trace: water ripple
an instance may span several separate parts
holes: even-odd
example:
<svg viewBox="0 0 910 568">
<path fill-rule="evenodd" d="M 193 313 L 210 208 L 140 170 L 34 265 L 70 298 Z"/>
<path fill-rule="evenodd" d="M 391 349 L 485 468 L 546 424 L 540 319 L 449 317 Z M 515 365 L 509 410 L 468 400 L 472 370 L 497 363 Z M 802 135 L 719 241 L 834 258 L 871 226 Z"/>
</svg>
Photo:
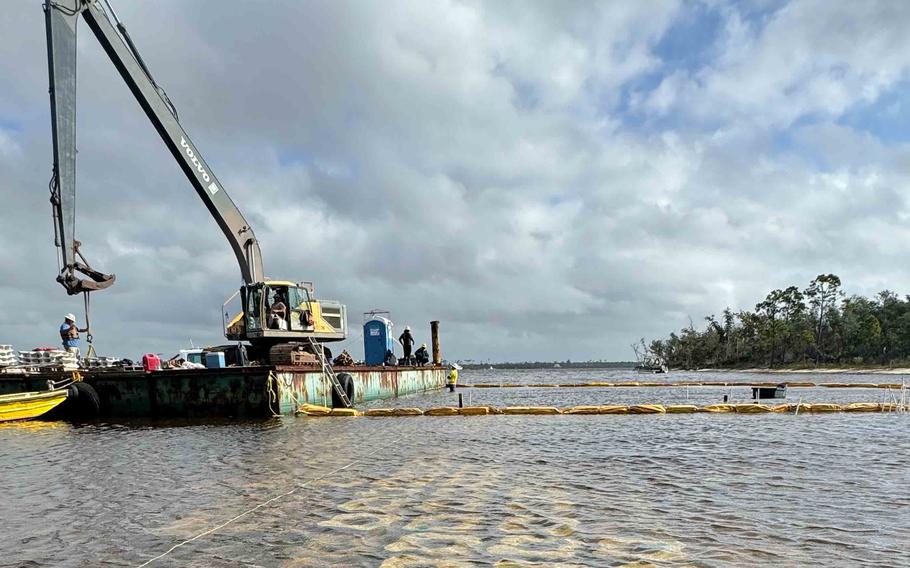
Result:
<svg viewBox="0 0 910 568">
<path fill-rule="evenodd" d="M 251 422 L 88 424 L 36 423 L 0 427 L 0 476 L 4 490 L 0 510 L 0 566 L 134 566 L 258 504 L 347 464 L 349 468 L 309 484 L 298 491 L 168 555 L 152 566 L 607 566 L 834 565 L 847 566 L 910 565 L 903 550 L 910 539 L 910 471 L 904 464 L 910 441 L 904 434 L 910 416 L 900 414 L 735 416 L 698 414 L 667 416 L 504 416 L 479 418 L 350 420 L 291 418 Z M 545 404 L 604 403 L 635 395 L 631 389 L 527 389 L 518 395 L 484 389 L 485 403 L 508 403 L 516 397 Z M 480 376 L 506 382 L 563 382 L 604 379 L 552 373 Z M 396 402 L 406 406 L 452 403 L 446 392 Z M 681 390 L 664 389 L 656 397 L 686 396 Z M 729 392 L 717 388 L 697 396 L 718 397 Z"/>
</svg>

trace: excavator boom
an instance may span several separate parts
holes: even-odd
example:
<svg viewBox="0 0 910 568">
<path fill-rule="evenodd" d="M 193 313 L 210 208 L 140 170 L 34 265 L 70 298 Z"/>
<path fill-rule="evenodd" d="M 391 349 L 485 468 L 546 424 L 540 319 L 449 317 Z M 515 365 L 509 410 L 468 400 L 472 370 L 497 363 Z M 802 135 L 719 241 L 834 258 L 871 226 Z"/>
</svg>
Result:
<svg viewBox="0 0 910 568">
<path fill-rule="evenodd" d="M 259 244 L 249 225 L 179 122 L 177 111 L 148 69 L 124 26 L 119 20 L 107 0 L 46 0 L 45 5 L 53 133 L 54 167 L 51 189 L 57 247 L 61 248 L 63 267 L 58 278 L 70 294 L 104 289 L 113 283 L 114 277 L 91 268 L 84 258 L 74 237 L 75 226 L 76 38 L 77 20 L 82 17 L 114 65 L 229 242 L 239 264 L 244 284 L 240 291 L 242 310 L 226 327 L 226 336 L 233 340 L 247 340 L 262 350 L 274 347 L 287 350 L 299 347 L 294 341 L 340 341 L 346 337 L 345 305 L 336 302 L 312 298 L 312 286 L 288 281 L 265 281 Z"/>
<path fill-rule="evenodd" d="M 54 170 L 51 187 L 57 245 L 62 249 L 63 270 L 59 278 L 70 293 L 105 288 L 113 282 L 113 276 L 103 274 L 78 261 L 78 241 L 74 240 L 75 224 L 75 184 L 76 24 L 80 14 L 107 54 L 228 240 L 238 261 L 244 282 L 248 284 L 263 281 L 263 272 L 260 248 L 253 231 L 180 124 L 176 111 L 161 88 L 157 85 L 134 46 L 126 30 L 108 3 L 97 0 L 48 0 L 45 4 L 53 132 Z M 89 274 L 89 280 L 79 280 L 74 271 Z"/>
<path fill-rule="evenodd" d="M 113 284 L 115 277 L 92 269 L 80 252 L 80 243 L 74 238 L 75 228 L 75 176 L 76 154 L 75 142 L 76 82 L 76 17 L 74 12 L 64 8 L 46 9 L 46 22 L 52 122 L 52 136 L 54 156 L 53 174 L 50 185 L 55 234 L 55 245 L 60 248 L 63 268 L 57 278 L 70 294 L 104 289 Z M 80 278 L 77 273 L 85 275 L 88 279 Z"/>
</svg>

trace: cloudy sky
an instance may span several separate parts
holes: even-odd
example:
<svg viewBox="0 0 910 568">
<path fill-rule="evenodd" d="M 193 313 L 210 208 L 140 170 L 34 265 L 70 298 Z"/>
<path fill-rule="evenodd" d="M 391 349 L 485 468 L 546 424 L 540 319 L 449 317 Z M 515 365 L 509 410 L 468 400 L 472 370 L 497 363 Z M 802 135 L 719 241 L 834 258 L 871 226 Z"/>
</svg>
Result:
<svg viewBox="0 0 910 568">
<path fill-rule="evenodd" d="M 802 1 L 494 2 L 113 1 L 153 73 L 177 106 L 183 125 L 257 232 L 269 277 L 316 281 L 318 295 L 346 302 L 352 333 L 346 347 L 361 357 L 361 313 L 372 308 L 390 309 L 399 329 L 407 323 L 426 341 L 429 319 L 442 319 L 444 355 L 454 359 L 630 359 L 636 338 L 660 336 L 726 307 L 751 308 L 770 288 L 806 284 L 821 271 L 838 273 L 848 293 L 871 293 L 886 288 L 909 294 L 910 109 L 907 104 L 910 3 Z M 94 266 L 118 274 L 116 286 L 93 297 L 93 329 L 101 354 L 128 356 L 220 342 L 220 304 L 241 282 L 230 248 L 84 23 L 79 34 L 78 199 L 77 235 Z M 47 189 L 52 163 L 43 14 L 38 0 L 19 0 L 6 7 L 0 25 L 0 341 L 22 349 L 58 343 L 57 327 L 68 310 L 81 314 L 81 298 L 70 298 L 54 280 L 57 270 Z"/>
</svg>

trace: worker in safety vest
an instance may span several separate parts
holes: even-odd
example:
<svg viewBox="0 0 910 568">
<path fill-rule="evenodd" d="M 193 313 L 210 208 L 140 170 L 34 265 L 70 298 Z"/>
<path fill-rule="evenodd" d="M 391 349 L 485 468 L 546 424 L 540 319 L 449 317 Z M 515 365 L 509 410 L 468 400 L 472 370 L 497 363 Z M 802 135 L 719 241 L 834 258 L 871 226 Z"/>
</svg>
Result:
<svg viewBox="0 0 910 568">
<path fill-rule="evenodd" d="M 450 392 L 454 392 L 457 383 L 458 375 L 458 366 L 452 363 L 450 372 L 448 375 L 446 384 Z"/>
<path fill-rule="evenodd" d="M 65 315 L 65 320 L 59 330 L 64 349 L 68 352 L 73 353 L 79 356 L 80 352 L 79 346 L 80 342 L 79 337 L 79 332 L 87 333 L 89 328 L 78 328 L 76 325 L 76 319 L 74 314 L 70 313 Z"/>
</svg>

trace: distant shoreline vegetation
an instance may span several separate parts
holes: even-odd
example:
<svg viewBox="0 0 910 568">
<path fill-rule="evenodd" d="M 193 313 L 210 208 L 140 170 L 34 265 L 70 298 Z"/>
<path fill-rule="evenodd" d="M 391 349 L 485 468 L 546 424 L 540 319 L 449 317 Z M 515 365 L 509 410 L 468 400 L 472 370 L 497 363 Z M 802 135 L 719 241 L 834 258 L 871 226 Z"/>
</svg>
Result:
<svg viewBox="0 0 910 568">
<path fill-rule="evenodd" d="M 492 368 L 503 370 L 526 369 L 562 368 L 577 369 L 632 369 L 638 364 L 634 362 L 584 361 L 586 362 L 575 362 L 568 360 L 564 361 L 536 362 L 488 362 L 484 363 L 470 362 L 459 362 L 466 369 L 471 369 L 475 370 Z"/>
<path fill-rule="evenodd" d="M 750 311 L 733 312 L 728 306 L 719 319 L 712 315 L 705 317 L 706 329 L 699 330 L 692 324 L 667 338 L 652 341 L 648 347 L 656 355 L 663 358 L 672 369 L 726 368 L 730 369 L 751 367 L 788 368 L 824 367 L 832 364 L 850 366 L 892 366 L 910 361 L 910 296 L 901 297 L 887 289 L 870 298 L 854 295 L 847 297 L 842 291 L 840 278 L 832 273 L 817 276 L 803 291 L 795 286 L 772 291 Z"/>
</svg>

